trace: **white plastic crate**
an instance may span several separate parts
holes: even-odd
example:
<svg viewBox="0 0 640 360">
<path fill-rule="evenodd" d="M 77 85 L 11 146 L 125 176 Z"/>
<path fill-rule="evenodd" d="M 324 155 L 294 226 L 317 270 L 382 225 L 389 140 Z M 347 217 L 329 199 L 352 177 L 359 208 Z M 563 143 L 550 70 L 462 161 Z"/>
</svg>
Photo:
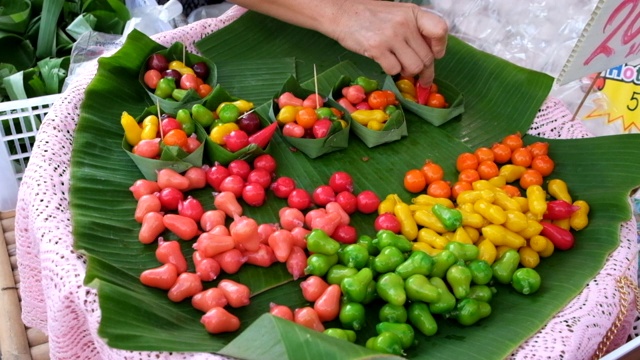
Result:
<svg viewBox="0 0 640 360">
<path fill-rule="evenodd" d="M 28 163 L 38 130 L 50 108 L 60 95 L 57 94 L 28 99 L 0 103 L 0 211 L 15 210 L 17 199 L 18 187 Z"/>
</svg>

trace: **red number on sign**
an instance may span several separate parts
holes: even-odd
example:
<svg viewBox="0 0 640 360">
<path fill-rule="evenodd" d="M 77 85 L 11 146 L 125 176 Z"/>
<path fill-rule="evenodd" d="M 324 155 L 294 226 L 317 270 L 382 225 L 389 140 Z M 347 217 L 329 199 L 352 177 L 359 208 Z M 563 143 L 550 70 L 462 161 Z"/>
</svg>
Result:
<svg viewBox="0 0 640 360">
<path fill-rule="evenodd" d="M 599 55 L 604 55 L 608 57 L 612 56 L 615 51 L 609 44 L 611 41 L 623 27 L 628 20 L 632 18 L 633 14 L 638 8 L 639 0 L 623 0 L 612 12 L 605 24 L 603 31 L 606 31 L 607 27 L 611 26 L 618 16 L 619 15 L 623 14 L 625 9 L 630 6 L 631 8 L 626 14 L 622 20 L 592 53 L 584 62 L 584 65 L 588 65 L 593 59 Z M 631 22 L 627 27 L 621 39 L 622 45 L 627 45 L 637 37 L 640 33 L 640 28 L 634 31 L 634 27 L 636 23 L 640 18 L 640 13 L 637 13 Z M 630 54 L 635 52 L 633 49 L 637 50 L 638 44 L 632 44 Z"/>
<path fill-rule="evenodd" d="M 640 51 L 640 43 L 635 43 L 630 46 L 629 50 L 625 56 L 625 57 L 629 57 L 635 55 L 637 55 Z"/>
<path fill-rule="evenodd" d="M 634 30 L 633 27 L 638 21 L 639 18 L 640 20 L 640 12 L 636 14 L 636 15 L 625 31 L 622 38 L 622 43 L 625 45 L 629 43 L 637 37 L 640 33 L 640 27 Z"/>
</svg>

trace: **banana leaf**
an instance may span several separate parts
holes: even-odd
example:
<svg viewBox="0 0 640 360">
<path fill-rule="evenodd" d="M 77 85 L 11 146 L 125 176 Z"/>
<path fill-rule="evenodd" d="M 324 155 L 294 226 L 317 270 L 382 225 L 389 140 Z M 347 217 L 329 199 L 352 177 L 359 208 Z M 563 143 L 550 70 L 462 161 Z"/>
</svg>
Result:
<svg viewBox="0 0 640 360">
<path fill-rule="evenodd" d="M 30 1 L 24 0 L 4 0 L 0 2 L 0 30 L 6 31 L 18 34 L 22 34 L 26 29 L 29 23 L 31 15 L 31 5 Z"/>
<path fill-rule="evenodd" d="M 160 159 L 151 159 L 137 155 L 132 152 L 132 147 L 123 139 L 121 144 L 123 149 L 135 163 L 145 179 L 155 181 L 157 178 L 157 171 L 167 167 L 181 173 L 194 166 L 201 166 L 203 156 L 204 144 L 203 142 L 197 150 L 190 154 L 185 153 L 184 151 L 174 146 L 164 147 L 161 151 Z"/>
<path fill-rule="evenodd" d="M 13 65 L 19 70 L 26 70 L 33 66 L 36 61 L 57 57 L 64 58 L 68 56 L 77 37 L 88 30 L 95 30 L 104 33 L 114 33 L 121 34 L 127 20 L 131 17 L 123 0 L 76 0 L 72 1 L 58 0 L 45 1 L 15 0 L 0 0 L 0 48 L 15 50 L 0 52 L 0 63 L 9 63 Z M 26 95 L 31 97 L 46 93 L 51 93 L 50 89 L 55 85 L 46 77 L 50 75 L 42 74 L 42 78 L 34 78 L 28 81 L 35 95 Z M 42 80 L 46 91 L 41 91 L 43 86 Z"/>
<path fill-rule="evenodd" d="M 270 101 L 277 92 L 281 89 L 282 85 L 296 70 L 296 63 L 295 58 L 291 57 L 287 58 L 249 60 L 247 61 L 241 60 L 215 62 L 218 70 L 218 76 L 217 81 L 228 92 L 236 97 L 249 100 L 255 104 L 260 104 Z M 245 76 L 246 73 L 252 73 L 251 77 Z M 253 86 L 258 83 L 260 86 Z M 212 59 L 216 59 L 215 55 Z"/>
<path fill-rule="evenodd" d="M 146 92 L 137 83 L 138 71 L 146 59 L 146 51 L 127 43 L 114 56 L 100 59 L 98 73 L 86 90 L 75 135 L 71 161 L 70 203 L 75 248 L 88 259 L 85 283 L 97 289 L 102 314 L 98 332 L 110 347 L 129 350 L 215 352 L 243 358 L 272 358 L 283 359 L 328 358 L 353 359 L 374 358 L 373 352 L 356 345 L 334 341 L 321 334 L 314 334 L 294 324 L 267 316 L 270 301 L 294 307 L 308 306 L 300 294 L 299 281 L 293 281 L 282 264 L 265 269 L 247 265 L 229 278 L 246 283 L 252 293 L 250 306 L 230 310 L 242 319 L 240 332 L 214 336 L 207 333 L 199 322 L 201 314 L 187 301 L 173 304 L 162 291 L 144 287 L 137 279 L 142 270 L 157 266 L 153 246 L 142 245 L 137 239 L 139 224 L 132 218 L 137 204 L 127 188 L 141 176 L 135 165 L 120 148 L 123 135 L 118 118 L 123 110 L 136 113 L 148 106 Z M 524 142 L 547 141 L 557 168 L 551 176 L 566 180 L 573 198 L 586 200 L 591 206 L 590 226 L 576 234 L 576 246 L 569 251 L 559 251 L 537 266 L 544 282 L 539 292 L 526 297 L 505 286 L 500 286 L 491 304 L 493 313 L 474 326 L 464 327 L 439 317 L 437 334 L 431 337 L 417 336 L 418 344 L 407 351 L 408 358 L 504 359 L 575 297 L 602 268 L 608 255 L 619 245 L 619 224 L 630 219 L 629 192 L 640 184 L 640 135 L 623 135 L 567 140 L 542 139 L 527 135 Z M 407 111 L 407 138 L 370 149 L 359 141 L 350 141 L 348 147 L 313 160 L 298 152 L 292 152 L 284 141 L 273 141 L 271 152 L 278 162 L 278 175 L 294 177 L 298 186 L 309 190 L 327 182 L 333 171 L 346 170 L 354 177 L 356 192 L 369 188 L 379 194 L 396 193 L 407 201 L 413 196 L 402 188 L 403 173 L 430 159 L 442 165 L 448 180 L 456 179 L 455 160 L 458 154 L 491 144 L 511 133 L 527 131 L 554 81 L 549 76 L 520 67 L 480 51 L 452 36 L 448 41 L 447 55 L 436 63 L 437 75 L 465 93 L 465 112 L 438 128 Z M 313 78 L 313 64 L 323 71 L 344 60 L 352 60 L 367 76 L 385 78 L 378 65 L 341 47 L 335 40 L 250 12 L 196 44 L 206 57 L 222 62 L 240 59 L 244 61 L 293 57 L 298 60 L 297 77 L 301 82 Z M 287 203 L 269 193 L 264 207 L 245 207 L 245 213 L 260 222 L 275 222 L 278 210 Z M 351 221 L 361 234 L 373 235 L 373 215 L 354 214 Z M 357 338 L 360 345 L 373 333 L 378 314 L 374 307 L 369 310 L 369 326 Z M 211 209 L 211 188 L 190 193 Z M 183 251 L 188 259 L 193 251 L 190 242 L 183 242 Z M 249 72 L 237 74 L 239 81 L 253 75 Z"/>
</svg>

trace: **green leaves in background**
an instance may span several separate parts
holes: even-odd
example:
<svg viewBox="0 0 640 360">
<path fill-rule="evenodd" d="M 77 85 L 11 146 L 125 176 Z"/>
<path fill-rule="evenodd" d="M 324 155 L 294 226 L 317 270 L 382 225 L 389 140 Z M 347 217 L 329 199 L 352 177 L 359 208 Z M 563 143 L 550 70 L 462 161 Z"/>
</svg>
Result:
<svg viewBox="0 0 640 360">
<path fill-rule="evenodd" d="M 96 24 L 93 30 L 100 32 L 114 34 L 121 34 L 127 21 L 129 20 L 130 14 L 123 0 L 86 0 L 84 1 L 80 1 L 81 7 L 80 13 L 90 15 L 96 19 Z"/>
<path fill-rule="evenodd" d="M 40 74 L 45 86 L 45 94 L 55 94 L 61 92 L 64 81 L 67 75 L 67 70 L 69 66 L 70 58 L 68 56 L 61 58 L 49 58 L 38 61 L 38 69 L 40 70 Z"/>
<path fill-rule="evenodd" d="M 2 63 L 4 64 L 0 64 L 0 97 L 4 97 L 8 96 L 7 92 L 5 88 L 2 84 L 3 80 L 8 77 L 17 72 L 17 70 L 14 65 L 6 63 Z"/>
<path fill-rule="evenodd" d="M 32 66 L 34 62 L 34 50 L 32 44 L 16 34 L 3 31 L 0 31 L 0 47 L 3 49 L 11 49 L 11 51 L 4 51 L 0 52 L 0 64 L 7 64 L 12 65 L 19 71 L 24 70 Z"/>
<path fill-rule="evenodd" d="M 70 60 L 68 56 L 61 58 L 47 58 L 39 61 L 36 67 L 27 69 L 23 71 L 11 73 L 9 76 L 3 78 L 3 87 L 11 99 L 22 99 L 59 93 L 63 86 Z"/>
<path fill-rule="evenodd" d="M 95 27 L 97 20 L 94 15 L 88 14 L 82 14 L 75 19 L 68 27 L 67 25 L 66 32 L 73 38 L 77 39 L 86 32 L 91 31 Z"/>
<path fill-rule="evenodd" d="M 31 15 L 31 3 L 27 0 L 2 0 L 0 3 L 0 30 L 12 32 L 19 34 L 25 31 L 28 25 Z"/>
<path fill-rule="evenodd" d="M 129 12 L 123 0 L 0 0 L 0 48 L 13 50 L 0 52 L 0 68 L 5 69 L 8 64 L 14 66 L 18 72 L 29 70 L 28 72 L 0 84 L 0 101 L 22 99 L 41 95 L 56 94 L 60 92 L 69 68 L 69 59 L 74 42 L 83 34 L 89 31 L 95 31 L 112 34 L 121 34 L 130 16 Z M 6 78 L 5 73 L 0 73 L 0 79 Z M 32 82 L 34 78 L 42 80 Z"/>
<path fill-rule="evenodd" d="M 65 1 L 63 0 L 50 0 L 44 2 L 42 16 L 36 49 L 36 56 L 40 58 L 49 57 L 55 54 L 55 39 L 57 27 L 57 21 Z"/>
<path fill-rule="evenodd" d="M 70 204 L 76 249 L 88 257 L 86 283 L 98 289 L 101 312 L 100 334 L 111 347 L 132 350 L 218 352 L 238 357 L 291 359 L 314 358 L 366 359 L 376 356 L 363 347 L 341 343 L 265 314 L 271 301 L 294 308 L 309 305 L 301 296 L 299 281 L 293 281 L 282 263 L 265 269 L 247 265 L 230 277 L 249 285 L 253 295 L 250 306 L 231 310 L 242 319 L 241 332 L 214 336 L 207 333 L 199 322 L 201 314 L 186 301 L 174 305 L 162 291 L 144 287 L 137 278 L 142 271 L 158 265 L 152 244 L 145 246 L 137 240 L 139 225 L 133 218 L 136 203 L 127 188 L 142 175 L 120 146 L 123 134 L 119 121 L 122 110 L 137 114 L 149 105 L 146 92 L 138 82 L 138 72 L 147 57 L 136 46 L 126 45 L 112 57 L 100 59 L 98 73 L 86 91 L 72 151 Z M 494 312 L 475 326 L 467 327 L 439 318 L 437 335 L 429 337 L 417 336 L 418 344 L 406 354 L 411 359 L 503 359 L 539 330 L 600 271 L 608 255 L 619 245 L 619 225 L 630 218 L 629 192 L 640 184 L 640 135 L 622 135 L 587 139 L 549 140 L 551 156 L 557 164 L 553 176 L 565 180 L 574 199 L 584 199 L 591 205 L 590 226 L 576 234 L 576 246 L 568 252 L 557 252 L 537 268 L 544 281 L 539 293 L 527 297 L 501 285 L 491 304 Z M 354 177 L 356 192 L 369 188 L 382 196 L 397 192 L 406 202 L 412 197 L 402 186 L 402 174 L 430 159 L 442 165 L 449 180 L 456 179 L 455 160 L 459 153 L 487 146 L 514 132 L 526 133 L 550 89 L 553 79 L 543 74 L 524 69 L 480 51 L 451 36 L 446 56 L 436 63 L 436 75 L 456 87 L 465 95 L 465 112 L 438 128 L 406 111 L 408 137 L 370 149 L 352 135 L 347 148 L 312 160 L 300 152 L 293 152 L 279 134 L 272 140 L 271 153 L 278 161 L 278 175 L 294 177 L 298 186 L 309 190 L 326 183 L 333 171 L 346 170 Z M 197 44 L 205 56 L 217 63 L 221 86 L 244 94 L 264 92 L 266 100 L 274 96 L 273 84 L 251 83 L 259 68 L 233 72 L 235 60 L 246 62 L 294 57 L 297 62 L 297 79 L 302 83 L 312 78 L 314 63 L 320 73 L 344 60 L 352 60 L 364 74 L 381 79 L 385 76 L 374 62 L 349 52 L 324 36 L 250 12 Z M 275 222 L 278 210 L 287 203 L 270 193 L 264 207 L 245 207 L 246 214 L 261 222 Z M 355 214 L 351 221 L 361 234 L 373 234 L 374 215 Z M 210 210 L 212 201 L 211 188 L 191 192 Z M 363 344 L 377 319 L 377 308 L 369 309 L 369 326 L 357 341 Z M 181 242 L 187 259 L 192 253 L 191 242 Z M 544 139 L 525 136 L 527 144 Z"/>
</svg>

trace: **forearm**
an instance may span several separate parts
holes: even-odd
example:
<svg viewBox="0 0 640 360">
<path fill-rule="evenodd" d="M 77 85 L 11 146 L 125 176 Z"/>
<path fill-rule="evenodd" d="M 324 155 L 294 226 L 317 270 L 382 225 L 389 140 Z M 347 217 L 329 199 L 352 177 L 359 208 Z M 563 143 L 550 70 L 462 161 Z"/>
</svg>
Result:
<svg viewBox="0 0 640 360">
<path fill-rule="evenodd" d="M 331 29 L 335 26 L 335 20 L 340 18 L 339 13 L 346 7 L 351 7 L 353 0 L 228 0 L 231 2 L 243 7 L 272 17 L 291 24 L 317 31 L 326 35 L 332 37 Z M 357 0 L 358 3 L 364 0 Z"/>
</svg>

